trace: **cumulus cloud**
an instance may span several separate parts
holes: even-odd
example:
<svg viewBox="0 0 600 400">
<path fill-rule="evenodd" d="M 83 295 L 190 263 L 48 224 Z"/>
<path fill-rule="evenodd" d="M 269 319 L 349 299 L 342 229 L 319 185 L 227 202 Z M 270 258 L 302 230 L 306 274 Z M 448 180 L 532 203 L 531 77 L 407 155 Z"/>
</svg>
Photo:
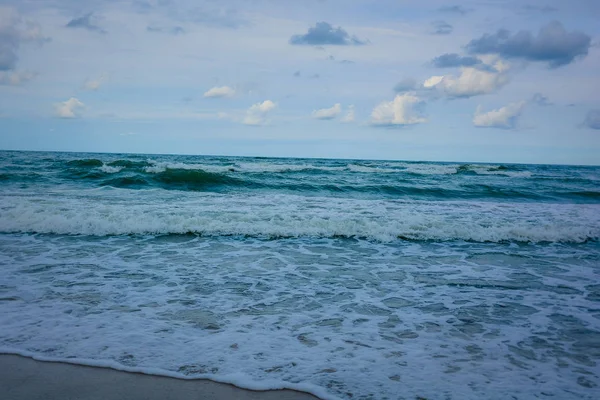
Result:
<svg viewBox="0 0 600 400">
<path fill-rule="evenodd" d="M 213 98 L 232 97 L 236 94 L 235 89 L 232 88 L 227 86 L 223 86 L 221 87 L 214 87 L 205 92 L 203 96 L 206 98 Z"/>
<path fill-rule="evenodd" d="M 424 81 L 423 86 L 425 88 L 430 88 L 434 87 L 440 83 L 444 78 L 444 76 L 432 76 Z"/>
<path fill-rule="evenodd" d="M 536 37 L 529 31 L 520 31 L 513 35 L 507 30 L 502 29 L 493 34 L 485 34 L 481 38 L 470 41 L 466 47 L 470 54 L 497 54 L 503 57 L 521 59 L 532 61 L 547 62 L 550 68 L 555 68 L 569 64 L 576 59 L 585 57 L 588 53 L 591 43 L 591 36 L 577 31 L 567 32 L 561 23 L 557 21 L 552 21 L 541 28 Z"/>
<path fill-rule="evenodd" d="M 521 114 L 525 106 L 526 102 L 522 101 L 521 102 L 513 103 L 496 110 L 492 110 L 488 112 L 482 112 L 481 106 L 478 106 L 473 119 L 474 126 L 479 127 L 487 127 L 507 129 L 513 129 L 515 126 L 518 118 Z"/>
<path fill-rule="evenodd" d="M 354 122 L 355 118 L 355 114 L 354 105 L 350 105 L 346 114 L 342 117 L 341 122 L 345 123 L 349 123 Z"/>
<path fill-rule="evenodd" d="M 257 103 L 253 105 L 247 110 L 246 115 L 242 122 L 246 125 L 258 126 L 268 124 L 267 115 L 277 106 L 274 102 L 270 100 L 266 100 L 261 103 Z"/>
<path fill-rule="evenodd" d="M 492 93 L 508 83 L 509 80 L 507 75 L 508 65 L 501 61 L 497 61 L 489 70 L 485 69 L 469 67 L 461 67 L 459 76 L 450 75 L 438 76 L 432 76 L 423 83 L 423 87 L 428 88 L 434 88 L 447 97 L 456 98 L 464 98 Z"/>
<path fill-rule="evenodd" d="M 589 128 L 591 129 L 600 130 L 600 109 L 593 109 L 588 112 L 585 119 L 583 123 L 584 126 Z"/>
<path fill-rule="evenodd" d="M 393 90 L 397 93 L 401 93 L 410 91 L 414 91 L 417 87 L 417 83 L 415 79 L 411 78 L 404 78 L 394 86 Z"/>
<path fill-rule="evenodd" d="M 454 5 L 452 6 L 445 6 L 441 7 L 438 9 L 440 12 L 456 14 L 464 15 L 471 11 L 471 10 L 465 8 L 459 5 Z"/>
<path fill-rule="evenodd" d="M 91 31 L 102 33 L 107 33 L 106 31 L 94 23 L 93 18 L 93 12 L 84 15 L 80 17 L 70 20 L 65 26 L 68 28 L 80 28 L 85 29 Z"/>
<path fill-rule="evenodd" d="M 400 126 L 417 124 L 426 122 L 426 120 L 421 114 L 419 107 L 422 103 L 420 99 L 416 96 L 414 92 L 399 94 L 391 101 L 384 101 L 374 108 L 371 114 L 371 124 L 377 126 Z"/>
<path fill-rule="evenodd" d="M 317 46 L 322 45 L 362 45 L 366 44 L 366 41 L 361 40 L 354 36 L 350 36 L 347 31 L 340 27 L 335 28 L 330 24 L 326 22 L 317 22 L 315 26 L 309 28 L 307 33 L 294 35 L 290 38 L 289 43 L 293 45 L 313 45 Z"/>
<path fill-rule="evenodd" d="M 75 118 L 79 117 L 81 112 L 86 106 L 80 101 L 76 98 L 72 97 L 67 100 L 67 101 L 59 103 L 55 105 L 55 111 L 57 116 L 61 118 Z"/>
<path fill-rule="evenodd" d="M 454 53 L 447 53 L 440 56 L 436 57 L 432 60 L 432 64 L 434 67 L 441 68 L 467 67 L 471 67 L 477 65 L 482 64 L 481 60 L 475 57 L 471 56 L 462 56 L 458 54 Z"/>
<path fill-rule="evenodd" d="M 441 20 L 440 21 L 436 21 L 432 22 L 433 28 L 433 34 L 440 35 L 446 35 L 450 34 L 453 30 L 453 26 L 448 23 L 448 22 Z"/>
<path fill-rule="evenodd" d="M 86 90 L 94 91 L 99 89 L 102 84 L 104 84 L 108 77 L 106 74 L 102 74 L 97 78 L 91 78 L 85 81 L 82 87 Z"/>
<path fill-rule="evenodd" d="M 342 112 L 342 108 L 340 103 L 336 103 L 333 107 L 316 110 L 312 113 L 313 117 L 317 119 L 328 120 L 334 119 L 335 118 Z"/>
</svg>

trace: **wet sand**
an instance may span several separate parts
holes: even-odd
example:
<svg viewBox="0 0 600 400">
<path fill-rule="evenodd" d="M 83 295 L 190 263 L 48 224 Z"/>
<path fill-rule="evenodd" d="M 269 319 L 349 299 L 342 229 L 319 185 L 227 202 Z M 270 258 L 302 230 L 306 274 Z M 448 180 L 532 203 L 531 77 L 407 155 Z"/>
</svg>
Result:
<svg viewBox="0 0 600 400">
<path fill-rule="evenodd" d="M 238 388 L 234 386 L 202 379 L 188 380 L 119 371 L 107 368 L 90 367 L 63 363 L 37 361 L 29 358 L 13 355 L 0 355 L 0 397 L 4 400 L 119 400 L 174 400 L 205 399 L 228 400 L 232 399 L 249 400 L 319 400 L 310 394 L 289 390 L 253 391 Z"/>
</svg>

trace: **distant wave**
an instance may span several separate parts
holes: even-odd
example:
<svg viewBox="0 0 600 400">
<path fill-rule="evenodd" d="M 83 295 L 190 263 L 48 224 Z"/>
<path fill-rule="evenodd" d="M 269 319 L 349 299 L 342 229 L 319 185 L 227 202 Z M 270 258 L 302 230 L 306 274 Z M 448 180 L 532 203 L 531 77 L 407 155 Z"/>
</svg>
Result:
<svg viewBox="0 0 600 400">
<path fill-rule="evenodd" d="M 123 159 L 114 160 L 106 163 L 98 159 L 80 159 L 66 162 L 67 167 L 91 168 L 106 167 L 121 167 L 126 169 L 157 173 L 170 169 L 198 169 L 216 173 L 231 172 L 262 173 L 288 173 L 314 171 L 327 172 L 337 172 L 342 171 L 360 173 L 381 173 L 385 174 L 402 173 L 407 173 L 419 175 L 442 175 L 465 174 L 496 175 L 527 177 L 531 176 L 531 172 L 521 170 L 516 167 L 501 165 L 473 164 L 445 164 L 423 163 L 395 163 L 387 166 L 358 163 L 349 163 L 345 165 L 331 166 L 312 164 L 306 162 L 298 164 L 270 162 L 244 162 L 230 163 L 225 165 L 202 163 L 169 162 L 149 160 L 143 161 L 138 161 Z"/>
<path fill-rule="evenodd" d="M 63 177 L 79 181 L 88 181 L 98 186 L 135 189 L 160 188 L 169 190 L 226 191 L 238 189 L 268 189 L 292 192 L 365 194 L 439 200 L 488 198 L 493 199 L 518 199 L 531 200 L 568 199 L 579 201 L 594 200 L 598 198 L 593 191 L 563 191 L 545 193 L 527 188 L 517 188 L 471 183 L 451 186 L 439 181 L 432 185 L 415 184 L 413 176 L 458 175 L 497 175 L 501 177 L 531 177 L 531 172 L 501 165 L 403 163 L 374 165 L 351 163 L 339 166 L 316 165 L 304 162 L 296 164 L 274 163 L 259 161 L 218 164 L 173 162 L 121 159 L 105 162 L 98 159 L 81 159 L 66 162 L 66 167 L 62 172 Z M 353 174 L 381 174 L 382 179 L 349 179 Z M 9 180 L 8 174 L 0 179 Z"/>
<path fill-rule="evenodd" d="M 0 173 L 0 182 L 12 184 L 27 185 L 33 182 L 39 183 L 83 185 L 87 187 L 107 187 L 134 189 L 156 189 L 229 193 L 235 191 L 249 191 L 268 190 L 273 192 L 302 193 L 310 196 L 323 195 L 381 198 L 413 199 L 446 201 L 453 200 L 521 201 L 600 203 L 600 190 L 594 190 L 594 182 L 576 175 L 571 178 L 539 178 L 521 166 L 512 166 L 485 164 L 449 164 L 397 162 L 331 162 L 328 166 L 316 161 L 300 160 L 295 163 L 258 161 L 243 161 L 231 159 L 200 163 L 171 161 L 117 159 L 112 161 L 95 158 L 84 158 L 68 161 L 55 161 L 39 174 L 30 167 L 21 169 L 12 167 Z"/>
</svg>

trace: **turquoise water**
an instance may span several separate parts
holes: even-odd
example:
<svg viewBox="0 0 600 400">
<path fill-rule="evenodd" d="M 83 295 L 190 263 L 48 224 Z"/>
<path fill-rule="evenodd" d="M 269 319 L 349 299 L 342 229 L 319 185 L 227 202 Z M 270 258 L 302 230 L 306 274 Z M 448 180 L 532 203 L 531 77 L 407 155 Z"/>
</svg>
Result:
<svg viewBox="0 0 600 400">
<path fill-rule="evenodd" d="M 107 363 L 117 368 L 132 368 L 190 377 L 205 377 L 253 388 L 292 387 L 313 392 L 325 398 L 381 399 L 414 398 L 482 399 L 529 398 L 596 399 L 600 392 L 600 167 L 347 160 L 290 159 L 78 153 L 0 152 L 0 350 L 83 363 Z"/>
</svg>

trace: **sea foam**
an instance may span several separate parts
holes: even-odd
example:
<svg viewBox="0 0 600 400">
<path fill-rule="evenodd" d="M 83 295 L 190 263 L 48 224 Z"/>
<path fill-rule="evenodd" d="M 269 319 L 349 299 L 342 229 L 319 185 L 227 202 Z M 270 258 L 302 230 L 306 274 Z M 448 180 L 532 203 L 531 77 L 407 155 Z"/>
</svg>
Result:
<svg viewBox="0 0 600 400">
<path fill-rule="evenodd" d="M 78 235 L 181 234 L 192 233 L 210 236 L 225 236 L 238 235 L 275 238 L 296 237 L 342 237 L 386 241 L 402 239 L 409 240 L 462 240 L 480 242 L 500 242 L 505 241 L 578 243 L 598 240 L 600 236 L 600 205 L 536 204 L 503 204 L 468 202 L 381 201 L 332 198 L 301 198 L 292 195 L 252 196 L 176 193 L 153 193 L 146 196 L 126 197 L 119 200 L 108 197 L 104 200 L 96 195 L 93 200 L 84 196 L 48 197 L 43 199 L 17 196 L 6 197 L 0 208 L 0 231 L 10 233 L 21 232 Z"/>
</svg>

